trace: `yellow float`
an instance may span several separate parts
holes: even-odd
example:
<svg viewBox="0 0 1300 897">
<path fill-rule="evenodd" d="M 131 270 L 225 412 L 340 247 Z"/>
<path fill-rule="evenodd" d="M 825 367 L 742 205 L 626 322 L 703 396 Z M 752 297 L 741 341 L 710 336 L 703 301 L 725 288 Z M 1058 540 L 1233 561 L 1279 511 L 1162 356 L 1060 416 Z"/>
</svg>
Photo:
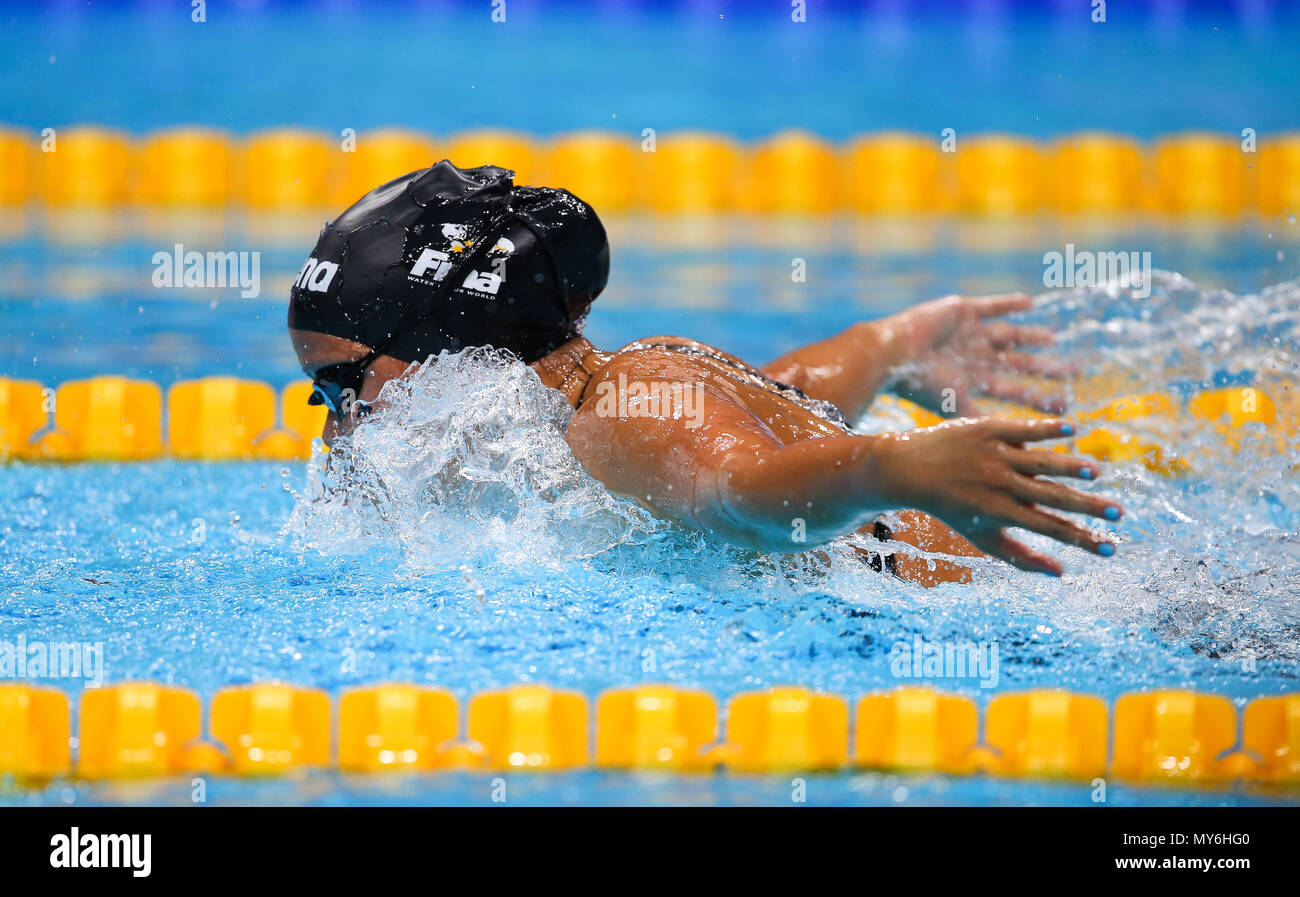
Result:
<svg viewBox="0 0 1300 897">
<path fill-rule="evenodd" d="M 113 130 L 91 127 L 74 127 L 65 129 L 55 129 L 52 135 L 42 138 L 39 163 L 42 174 L 42 196 L 46 203 L 57 206 L 106 207 L 122 205 L 127 200 L 132 154 L 130 139 L 124 134 Z"/>
<path fill-rule="evenodd" d="M 638 190 L 644 154 L 627 137 L 603 132 L 583 132 L 559 137 L 552 144 L 549 155 L 547 185 L 568 190 L 587 202 L 600 213 L 615 213 L 627 211 L 632 205 Z"/>
<path fill-rule="evenodd" d="M 184 752 L 188 744 L 201 734 L 201 705 L 197 694 L 186 689 L 150 683 L 125 683 L 118 685 L 84 691 L 80 705 L 77 773 L 89 779 L 161 777 L 185 771 Z"/>
<path fill-rule="evenodd" d="M 1246 166 L 1254 157 L 1247 158 L 1236 140 L 1213 134 L 1192 133 L 1165 138 L 1156 143 L 1154 153 L 1155 190 L 1159 210 L 1170 214 L 1204 216 L 1229 216 L 1239 214 L 1243 207 Z"/>
<path fill-rule="evenodd" d="M 0 206 L 19 206 L 27 202 L 34 192 L 33 179 L 33 165 L 36 141 L 32 135 L 15 129 L 0 128 Z"/>
<path fill-rule="evenodd" d="M 852 141 L 843 152 L 843 168 L 847 183 L 847 205 L 855 211 L 872 214 L 916 214 L 946 210 L 947 203 L 940 175 L 940 152 L 936 141 L 919 135 L 900 133 L 885 133 L 860 137 Z"/>
<path fill-rule="evenodd" d="M 857 738 L 854 760 L 860 766 L 897 769 L 931 769 L 957 773 L 972 771 L 974 758 L 971 753 L 978 741 L 978 711 L 969 699 L 941 693 L 929 688 L 905 687 L 886 693 L 866 696 L 858 703 L 855 727 Z"/>
<path fill-rule="evenodd" d="M 726 743 L 721 753 L 726 765 L 735 771 L 760 772 L 802 770 L 830 770 L 842 767 L 848 759 L 848 706 L 842 698 L 812 691 L 804 688 L 782 687 L 764 691 L 739 694 L 732 699 L 728 707 L 726 727 Z"/>
<path fill-rule="evenodd" d="M 309 210 L 329 208 L 335 195 L 332 182 L 338 149 L 328 138 L 318 133 L 294 129 L 279 129 L 256 134 L 248 140 L 244 149 L 242 169 L 243 197 L 249 207 L 260 210 Z"/>
<path fill-rule="evenodd" d="M 613 768 L 699 771 L 709 768 L 714 762 L 705 750 L 717 737 L 718 705 L 708 692 L 657 685 L 645 685 L 631 688 L 609 690 L 602 694 L 597 704 L 596 762 L 598 766 Z"/>
<path fill-rule="evenodd" d="M 754 151 L 751 180 L 747 187 L 756 211 L 765 213 L 822 214 L 832 211 L 840 201 L 837 172 L 837 162 L 834 150 L 826 141 L 802 131 L 786 131 L 760 143 Z"/>
<path fill-rule="evenodd" d="M 1060 212 L 1068 214 L 1104 214 L 1133 212 L 1139 207 L 1142 194 L 1142 153 L 1137 141 L 1130 138 L 1101 133 L 1080 133 L 1056 141 L 1052 166 L 1056 189 L 1056 205 Z"/>
<path fill-rule="evenodd" d="M 446 746 L 457 738 L 459 711 L 454 695 L 441 689 L 399 684 L 353 689 L 344 693 L 339 704 L 338 766 L 341 770 L 360 772 L 433 770 L 447 766 Z"/>
<path fill-rule="evenodd" d="M 643 164 L 644 176 L 641 203 L 651 211 L 661 213 L 717 213 L 731 210 L 734 205 L 737 186 L 745 160 L 745 151 L 731 139 L 722 136 L 696 132 L 685 132 L 665 136 L 657 140 L 654 152 L 645 153 Z"/>
<path fill-rule="evenodd" d="M 968 138 L 959 143 L 955 154 L 957 182 L 957 206 L 959 211 L 974 214 L 1007 215 L 1030 213 L 1042 210 L 1047 204 L 1044 198 L 1045 165 L 1041 151 L 1035 142 L 1024 138 L 1002 135 L 985 135 Z"/>
<path fill-rule="evenodd" d="M 229 753 L 231 770 L 238 775 L 275 775 L 298 770 L 329 766 L 331 757 L 330 699 L 323 691 L 284 684 L 268 683 L 223 689 L 214 696 L 211 707 L 210 727 L 213 738 L 224 746 Z"/>
<path fill-rule="evenodd" d="M 139 153 L 138 196 L 143 203 L 158 206 L 210 208 L 224 206 L 232 200 L 234 193 L 234 175 L 237 152 L 233 140 L 221 132 L 197 128 L 180 128 L 153 134 L 145 142 Z"/>
<path fill-rule="evenodd" d="M 441 159 L 432 140 L 420 133 L 399 129 L 390 129 L 356 134 L 354 147 L 341 151 L 339 166 L 340 172 L 331 197 L 331 204 L 339 209 L 347 208 L 375 188 L 408 173 L 432 166 Z"/>
<path fill-rule="evenodd" d="M 479 694 L 470 702 L 468 732 L 470 740 L 481 747 L 485 764 L 494 770 L 561 770 L 585 766 L 588 760 L 587 701 L 582 694 L 531 685 L 523 685 L 500 691 Z"/>
<path fill-rule="evenodd" d="M 1272 216 L 1300 214 L 1300 132 L 1293 132 L 1275 137 L 1266 138 L 1260 146 L 1258 164 L 1259 208 L 1263 214 Z"/>
<path fill-rule="evenodd" d="M 514 132 L 497 130 L 480 130 L 457 134 L 449 141 L 446 158 L 459 167 L 477 167 L 485 165 L 495 165 L 516 171 L 515 183 L 525 185 L 544 183 L 543 159 L 529 136 Z"/>
</svg>

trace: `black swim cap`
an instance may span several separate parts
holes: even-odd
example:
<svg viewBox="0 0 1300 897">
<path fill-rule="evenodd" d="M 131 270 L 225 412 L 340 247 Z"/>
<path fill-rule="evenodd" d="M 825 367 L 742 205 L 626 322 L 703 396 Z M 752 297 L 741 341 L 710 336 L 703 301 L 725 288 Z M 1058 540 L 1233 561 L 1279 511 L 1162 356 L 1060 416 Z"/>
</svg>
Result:
<svg viewBox="0 0 1300 897">
<path fill-rule="evenodd" d="M 289 327 L 340 336 L 407 362 L 420 362 L 441 351 L 484 345 L 509 350 L 526 362 L 535 361 L 579 334 L 585 312 L 607 283 L 610 252 L 605 231 L 592 207 L 565 190 L 514 186 L 512 170 L 489 166 L 462 170 L 445 160 L 374 189 L 326 227 L 290 291 Z"/>
</svg>

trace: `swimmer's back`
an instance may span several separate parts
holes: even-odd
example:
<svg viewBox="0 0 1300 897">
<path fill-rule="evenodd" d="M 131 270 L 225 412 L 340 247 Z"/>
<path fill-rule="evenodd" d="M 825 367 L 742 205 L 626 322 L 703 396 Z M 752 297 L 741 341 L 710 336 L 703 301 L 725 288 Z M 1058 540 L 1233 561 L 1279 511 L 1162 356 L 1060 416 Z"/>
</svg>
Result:
<svg viewBox="0 0 1300 897">
<path fill-rule="evenodd" d="M 600 382 L 617 387 L 622 374 L 627 382 L 655 380 L 700 388 L 706 401 L 708 397 L 743 408 L 765 427 L 782 444 L 818 437 L 844 434 L 849 428 L 839 409 L 829 403 L 811 399 L 796 388 L 772 379 L 741 359 L 698 341 L 672 336 L 655 336 L 634 341 L 618 350 L 606 365 L 594 373 L 582 401 L 601 390 Z"/>
</svg>

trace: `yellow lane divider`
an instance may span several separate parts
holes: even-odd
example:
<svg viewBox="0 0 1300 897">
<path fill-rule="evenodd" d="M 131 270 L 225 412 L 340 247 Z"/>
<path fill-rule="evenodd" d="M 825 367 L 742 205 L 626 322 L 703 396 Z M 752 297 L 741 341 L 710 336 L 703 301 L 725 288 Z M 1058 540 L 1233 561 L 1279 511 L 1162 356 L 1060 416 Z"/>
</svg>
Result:
<svg viewBox="0 0 1300 897">
<path fill-rule="evenodd" d="M 742 694 L 732 699 L 727 712 L 726 743 L 721 749 L 720 758 L 729 768 L 743 772 L 807 770 L 812 771 L 836 769 L 844 765 L 847 759 L 849 722 L 848 704 L 841 697 L 813 692 L 802 688 L 776 688 L 767 691 Z"/>
<path fill-rule="evenodd" d="M 176 383 L 167 391 L 165 441 L 162 390 L 156 384 L 115 375 L 68 382 L 51 391 L 38 382 L 0 378 L 0 459 L 70 461 L 95 460 L 144 460 L 166 456 L 187 459 L 302 459 L 310 456 L 312 440 L 319 436 L 327 414 L 322 406 L 308 405 L 312 385 L 304 381 L 285 386 L 279 397 L 278 425 L 276 392 L 265 383 L 228 377 L 212 377 Z M 1279 383 L 1282 406 L 1260 387 L 1229 387 L 1203 390 L 1184 402 L 1161 393 L 1130 395 L 1073 415 L 1086 430 L 1057 450 L 1082 453 L 1107 462 L 1138 462 L 1166 476 L 1192 471 L 1196 453 L 1181 453 L 1142 432 L 1131 432 L 1124 427 L 1143 420 L 1163 420 L 1170 440 L 1182 435 L 1178 429 L 1199 422 L 1233 452 L 1264 439 L 1279 452 L 1288 452 L 1297 436 L 1300 402 L 1291 383 Z M 905 400 L 882 395 L 881 405 L 903 410 L 919 426 L 937 425 L 943 418 Z M 1010 408 L 1007 414 L 1030 415 L 1027 409 Z"/>
<path fill-rule="evenodd" d="M 643 685 L 634 687 L 609 690 L 599 697 L 597 708 L 596 764 L 602 767 L 620 769 L 658 769 L 684 771 L 702 771 L 712 767 L 715 757 L 706 750 L 717 741 L 718 729 L 718 704 L 708 692 L 657 685 Z"/>
<path fill-rule="evenodd" d="M 0 378 L 0 459 L 68 461 L 123 461 L 156 459 L 165 455 L 185 459 L 223 460 L 240 459 L 304 459 L 310 456 L 312 440 L 320 435 L 326 415 L 323 407 L 306 404 L 312 390 L 309 381 L 286 386 L 279 398 L 280 423 L 277 427 L 277 398 L 274 389 L 265 383 L 228 377 L 213 377 L 175 383 L 168 392 L 166 403 L 166 443 L 163 439 L 163 392 L 157 384 L 113 375 L 66 382 L 53 391 L 38 383 Z"/>
<path fill-rule="evenodd" d="M 44 387 L 39 382 L 0 378 L 0 458 L 31 456 L 33 436 L 48 425 L 50 409 Z"/>
<path fill-rule="evenodd" d="M 137 196 L 146 206 L 208 208 L 224 206 L 230 197 L 236 194 L 235 174 L 239 151 L 237 145 L 226 135 L 218 131 L 198 128 L 181 128 L 154 133 L 136 151 Z"/>
<path fill-rule="evenodd" d="M 65 775 L 70 768 L 70 725 L 67 698 L 58 690 L 15 685 L 0 685 L 0 773 L 35 779 L 46 779 Z"/>
<path fill-rule="evenodd" d="M 925 688 L 902 688 L 890 693 L 864 697 L 858 704 L 856 722 L 857 737 L 855 757 L 860 766 L 965 773 L 973 770 L 976 757 L 972 752 L 978 739 L 978 714 L 974 703 L 968 699 L 944 694 Z"/>
<path fill-rule="evenodd" d="M 1286 695 L 1256 699 L 1246 706 L 1243 722 L 1243 745 L 1246 751 L 1261 759 L 1261 768 L 1256 774 L 1256 778 L 1285 782 L 1300 781 L 1300 696 Z"/>
<path fill-rule="evenodd" d="M 1171 780 L 1194 781 L 1222 776 L 1220 757 L 1236 743 L 1236 710 L 1228 698 L 1180 691 L 1160 691 L 1149 693 L 1124 695 L 1116 702 L 1115 713 L 1114 772 L 1118 777 L 1129 780 L 1155 782 Z"/>
<path fill-rule="evenodd" d="M 163 451 L 162 424 L 162 390 L 152 382 L 108 376 L 64 383 L 57 389 L 54 407 L 54 429 L 41 438 L 36 447 L 36 456 L 55 460 L 147 460 L 161 456 Z"/>
<path fill-rule="evenodd" d="M 545 139 L 507 131 L 482 130 L 436 137 L 403 129 L 329 133 L 282 127 L 241 137 L 204 127 L 171 128 L 138 138 L 104 127 L 82 126 L 37 133 L 0 127 L 0 206 L 39 202 L 58 207 L 109 207 L 133 203 L 155 208 L 205 208 L 237 203 L 257 210 L 337 210 L 382 183 L 446 157 L 462 167 L 495 164 L 516 169 L 519 182 L 570 188 L 602 211 L 827 213 L 841 211 L 894 214 L 945 212 L 997 215 L 1045 212 L 1123 214 L 1146 210 L 1175 216 L 1222 217 L 1256 211 L 1272 217 L 1300 211 L 1300 133 L 1265 134 L 1256 141 L 1228 134 L 1184 133 L 1164 136 L 1147 147 L 1124 135 L 1088 131 L 1047 141 L 1006 134 L 869 132 L 838 144 L 802 131 L 788 131 L 745 145 L 723 134 L 584 131 Z"/>
<path fill-rule="evenodd" d="M 459 710 L 454 696 L 445 690 L 411 685 L 394 684 L 354 690 L 344 693 L 339 702 L 338 766 L 341 770 L 355 772 L 375 772 L 389 770 L 427 771 L 456 765 L 454 751 L 458 730 Z"/>
<path fill-rule="evenodd" d="M 584 767 L 588 761 L 587 737 L 588 711 L 586 698 L 578 692 L 562 691 L 531 685 L 524 685 L 500 691 L 481 693 L 472 698 L 468 714 L 468 734 L 472 743 L 481 746 L 483 766 L 497 770 L 528 769 L 570 769 Z"/>
<path fill-rule="evenodd" d="M 227 749 L 231 770 L 236 775 L 273 775 L 294 769 L 327 767 L 330 761 L 330 699 L 324 691 L 280 684 L 259 684 L 242 687 L 223 689 L 212 700 L 210 727 L 213 738 Z"/>
<path fill-rule="evenodd" d="M 984 759 L 988 769 L 1007 776 L 1091 779 L 1105 774 L 1108 740 L 1108 718 L 1106 704 L 1099 698 L 1062 691 L 1044 691 L 997 695 L 990 702 L 986 712 L 985 739 L 992 753 Z"/>
<path fill-rule="evenodd" d="M 201 734 L 201 704 L 197 694 L 185 689 L 149 683 L 127 683 L 119 686 L 85 691 L 81 699 L 78 732 L 77 775 L 86 779 L 159 777 L 186 771 L 186 747 Z"/>
<path fill-rule="evenodd" d="M 719 768 L 741 773 L 806 772 L 862 768 L 1087 781 L 1108 775 L 1130 783 L 1193 786 L 1238 781 L 1300 785 L 1300 694 L 1259 697 L 1246 705 L 1240 734 L 1236 706 L 1226 697 L 1179 690 L 1130 693 L 1117 698 L 1112 724 L 1105 701 L 1059 689 L 996 694 L 984 710 L 982 739 L 979 710 L 973 700 L 923 687 L 907 687 L 860 698 L 850 740 L 848 702 L 841 697 L 792 686 L 737 694 L 725 710 L 725 738 L 718 740 L 718 703 L 705 691 L 649 684 L 610 690 L 598 699 L 595 720 L 595 767 L 694 773 Z M 209 739 L 202 738 L 202 705 L 196 693 L 175 686 L 130 682 L 85 691 L 81 697 L 75 765 L 69 743 L 69 701 L 61 691 L 23 683 L 0 685 L 0 775 L 31 784 L 71 775 L 84 779 L 160 777 L 193 772 L 265 777 L 326 767 L 362 773 L 451 769 L 562 771 L 591 766 L 588 699 L 579 693 L 530 684 L 475 695 L 469 703 L 467 737 L 461 738 L 459 704 L 443 689 L 403 684 L 370 685 L 343 693 L 335 720 L 329 696 L 320 690 L 276 683 L 223 688 L 210 702 Z"/>
</svg>

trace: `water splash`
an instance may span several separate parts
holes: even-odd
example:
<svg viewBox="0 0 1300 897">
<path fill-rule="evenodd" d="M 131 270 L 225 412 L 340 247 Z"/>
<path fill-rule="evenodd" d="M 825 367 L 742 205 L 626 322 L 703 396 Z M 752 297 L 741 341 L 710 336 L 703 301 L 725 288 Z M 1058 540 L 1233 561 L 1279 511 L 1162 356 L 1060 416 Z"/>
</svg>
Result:
<svg viewBox="0 0 1300 897">
<path fill-rule="evenodd" d="M 1150 625 L 1163 637 L 1187 643 L 1199 652 L 1249 665 L 1254 658 L 1300 659 L 1300 484 L 1295 473 L 1300 456 L 1295 434 L 1295 384 L 1300 382 L 1300 282 L 1286 282 L 1243 297 L 1222 290 L 1204 291 L 1178 274 L 1154 272 L 1152 296 L 1140 301 L 1118 287 L 1064 291 L 1041 297 L 1029 319 L 1059 329 L 1061 351 L 1082 364 L 1084 376 L 1073 407 L 1085 413 L 1122 394 L 1154 392 L 1169 396 L 1176 405 L 1203 389 L 1228 386 L 1257 388 L 1278 404 L 1276 426 L 1248 425 L 1238 430 L 1183 414 L 1156 415 L 1116 425 L 1183 455 L 1192 471 L 1180 478 L 1156 474 L 1137 464 L 1111 465 L 1099 489 L 1120 491 L 1129 513 L 1119 531 L 1125 540 L 1119 564 L 1098 565 L 1065 583 L 1058 605 L 1083 621 L 1102 616 L 1129 625 Z"/>
<path fill-rule="evenodd" d="M 288 525 L 303 545 L 329 551 L 351 553 L 366 550 L 377 539 L 396 542 L 414 573 L 489 561 L 537 567 L 587 557 L 662 528 L 662 524 L 634 504 L 616 498 L 585 472 L 563 440 L 570 409 L 558 393 L 543 386 L 535 371 L 504 354 L 482 348 L 432 357 L 407 379 L 386 383 L 378 411 L 335 445 L 327 470 L 319 457 L 311 466 L 312 478 Z"/>
</svg>

